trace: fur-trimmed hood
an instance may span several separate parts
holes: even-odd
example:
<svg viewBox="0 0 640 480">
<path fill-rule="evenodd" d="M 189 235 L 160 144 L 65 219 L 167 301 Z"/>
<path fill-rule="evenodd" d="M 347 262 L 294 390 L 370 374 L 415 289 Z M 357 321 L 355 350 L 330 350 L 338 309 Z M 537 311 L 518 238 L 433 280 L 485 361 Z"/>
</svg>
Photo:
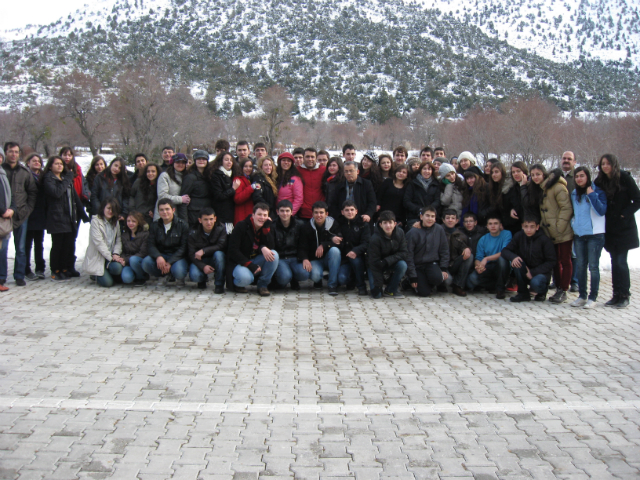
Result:
<svg viewBox="0 0 640 480">
<path fill-rule="evenodd" d="M 564 177 L 560 168 L 556 168 L 550 172 L 547 178 L 542 182 L 541 187 L 544 190 L 551 189 L 557 182 L 567 187 L 567 183 Z"/>
</svg>

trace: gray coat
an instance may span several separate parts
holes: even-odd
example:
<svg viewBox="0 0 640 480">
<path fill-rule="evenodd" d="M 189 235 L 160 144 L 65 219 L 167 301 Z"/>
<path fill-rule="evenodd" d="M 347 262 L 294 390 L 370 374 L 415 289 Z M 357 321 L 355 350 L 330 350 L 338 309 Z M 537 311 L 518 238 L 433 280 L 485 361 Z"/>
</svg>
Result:
<svg viewBox="0 0 640 480">
<path fill-rule="evenodd" d="M 440 200 L 443 212 L 447 209 L 452 209 L 456 211 L 459 217 L 461 217 L 463 197 L 462 192 L 451 183 L 446 185 L 444 192 L 441 193 Z"/>
<path fill-rule="evenodd" d="M 115 231 L 114 239 L 111 245 L 107 244 L 107 221 L 102 219 L 96 215 L 91 219 L 90 236 L 90 240 L 82 267 L 84 273 L 97 276 L 103 276 L 105 271 L 105 261 L 112 261 L 112 254 L 119 254 L 122 252 L 121 234 L 120 229 L 117 223 L 114 227 Z"/>
<path fill-rule="evenodd" d="M 174 182 L 166 172 L 162 172 L 158 178 L 157 183 L 158 200 L 165 198 L 169 198 L 173 203 L 176 208 L 176 213 L 186 221 L 187 220 L 186 213 L 186 209 L 182 209 L 182 202 L 181 191 L 183 174 L 175 171 L 178 182 Z M 160 219 L 156 201 L 153 220 L 156 221 Z M 182 214 L 182 213 L 184 213 L 184 218 Z"/>
<path fill-rule="evenodd" d="M 431 227 L 411 228 L 407 234 L 407 247 L 409 252 L 407 264 L 407 276 L 413 282 L 417 281 L 417 277 L 416 268 L 433 263 L 437 263 L 444 272 L 448 270 L 450 257 L 448 241 L 443 227 L 439 224 L 435 224 Z"/>
</svg>

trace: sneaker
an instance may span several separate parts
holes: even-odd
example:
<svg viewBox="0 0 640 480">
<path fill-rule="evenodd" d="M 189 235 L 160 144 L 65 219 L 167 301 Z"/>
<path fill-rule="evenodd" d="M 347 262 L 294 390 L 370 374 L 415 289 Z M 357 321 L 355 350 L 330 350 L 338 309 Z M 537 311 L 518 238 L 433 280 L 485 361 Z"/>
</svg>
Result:
<svg viewBox="0 0 640 480">
<path fill-rule="evenodd" d="M 74 267 L 65 272 L 65 275 L 70 278 L 76 278 L 81 276 L 80 272 L 76 271 Z"/>
<path fill-rule="evenodd" d="M 175 283 L 176 281 L 176 280 L 172 273 L 168 273 L 166 277 L 165 278 L 165 283 L 167 284 L 171 283 Z"/>
<path fill-rule="evenodd" d="M 38 277 L 35 273 L 31 272 L 30 272 L 25 275 L 25 278 L 31 281 L 37 280 L 38 278 Z"/>
<path fill-rule="evenodd" d="M 333 296 L 337 296 L 338 294 L 337 288 L 336 287 L 333 287 L 329 288 L 329 295 Z"/>
<path fill-rule="evenodd" d="M 16 279 L 15 282 L 17 286 L 26 286 L 26 281 L 23 279 Z"/>
<path fill-rule="evenodd" d="M 591 309 L 596 307 L 596 301 L 592 300 L 589 299 L 585 304 L 583 307 L 583 308 L 587 309 Z"/>
<path fill-rule="evenodd" d="M 582 307 L 587 304 L 587 300 L 582 298 L 578 298 L 570 304 L 570 306 L 575 307 Z"/>
<path fill-rule="evenodd" d="M 555 294 L 551 297 L 550 296 L 549 301 L 552 303 L 558 304 L 563 303 L 567 300 L 567 296 L 566 292 L 560 289 L 558 289 Z"/>
<path fill-rule="evenodd" d="M 216 285 L 214 291 L 215 294 L 223 294 L 225 293 L 225 289 L 224 286 L 220 285 Z"/>
<path fill-rule="evenodd" d="M 56 272 L 52 272 L 51 279 L 55 281 L 64 281 L 69 279 L 63 274 L 65 273 L 58 271 L 57 271 Z"/>
<path fill-rule="evenodd" d="M 620 301 L 620 297 L 618 294 L 614 294 L 612 298 L 603 305 L 608 306 L 610 306 L 609 307 L 617 305 Z"/>
<path fill-rule="evenodd" d="M 390 292 L 389 293 L 386 289 L 383 294 L 384 297 L 387 298 L 400 299 L 404 299 L 405 297 L 402 293 L 398 292 L 394 293 Z"/>
<path fill-rule="evenodd" d="M 323 280 L 316 282 L 314 282 L 313 287 L 315 289 L 321 289 L 323 288 L 322 281 Z"/>
<path fill-rule="evenodd" d="M 506 298 L 506 292 L 503 290 L 499 290 L 501 291 L 497 291 L 496 295 L 496 299 L 500 299 L 501 300 Z"/>
<path fill-rule="evenodd" d="M 361 296 L 367 296 L 368 294 L 368 292 L 366 286 L 363 286 L 358 288 L 358 294 Z"/>
<path fill-rule="evenodd" d="M 536 294 L 534 298 L 534 300 L 538 302 L 542 302 L 546 300 L 546 293 L 542 294 Z"/>
<path fill-rule="evenodd" d="M 198 282 L 197 287 L 199 289 L 206 289 L 207 287 L 207 282 L 205 281 L 201 281 L 203 282 Z"/>
<path fill-rule="evenodd" d="M 530 297 L 529 293 L 523 294 L 518 293 L 517 295 L 511 298 L 510 297 L 510 302 L 519 303 L 524 302 L 528 302 L 530 301 Z"/>
<path fill-rule="evenodd" d="M 613 307 L 620 309 L 628 307 L 629 303 L 629 297 L 627 296 L 621 295 L 619 303 L 618 303 Z"/>
<path fill-rule="evenodd" d="M 465 297 L 467 296 L 467 292 L 460 287 L 454 284 L 452 287 L 452 293 L 456 295 L 461 297 Z"/>
<path fill-rule="evenodd" d="M 37 280 L 38 279 L 45 279 L 45 275 L 44 271 L 36 271 Z"/>
<path fill-rule="evenodd" d="M 262 288 L 258 288 L 258 292 L 260 296 L 265 297 L 270 296 L 270 292 L 269 292 L 268 288 L 264 287 L 260 287 Z"/>
<path fill-rule="evenodd" d="M 579 288 L 577 283 L 573 283 L 570 285 L 570 289 L 569 292 L 574 293 L 575 293 L 579 292 Z"/>
</svg>

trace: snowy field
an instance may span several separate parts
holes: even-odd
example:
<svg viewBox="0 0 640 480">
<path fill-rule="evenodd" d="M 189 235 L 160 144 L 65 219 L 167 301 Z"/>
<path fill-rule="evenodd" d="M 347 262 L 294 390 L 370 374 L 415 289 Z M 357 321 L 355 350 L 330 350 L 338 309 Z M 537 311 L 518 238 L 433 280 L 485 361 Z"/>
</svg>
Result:
<svg viewBox="0 0 640 480">
<path fill-rule="evenodd" d="M 79 270 L 87 248 L 89 239 L 89 224 L 82 223 L 81 225 L 77 240 L 76 246 L 77 264 L 76 266 Z M 636 249 L 629 252 L 629 266 L 632 268 L 640 268 L 640 249 Z M 610 270 L 611 267 L 609 254 L 603 249 L 600 265 L 602 270 Z M 91 161 L 90 156 L 77 157 L 78 163 L 81 167 L 84 174 L 88 169 Z M 45 258 L 48 267 L 49 263 L 49 251 L 51 247 L 51 239 L 49 235 L 45 235 Z M 12 238 L 10 242 L 8 255 L 9 259 L 15 258 L 15 251 Z M 108 164 L 114 157 L 114 155 L 108 155 L 103 155 Z M 640 226 L 640 210 L 636 214 L 636 221 Z M 9 271 L 13 271 L 13 262 L 9 262 Z M 364 152 L 358 152 L 358 158 L 361 158 Z M 332 152 L 330 153 L 339 155 L 342 152 Z M 32 260 L 32 269 L 35 266 Z"/>
</svg>

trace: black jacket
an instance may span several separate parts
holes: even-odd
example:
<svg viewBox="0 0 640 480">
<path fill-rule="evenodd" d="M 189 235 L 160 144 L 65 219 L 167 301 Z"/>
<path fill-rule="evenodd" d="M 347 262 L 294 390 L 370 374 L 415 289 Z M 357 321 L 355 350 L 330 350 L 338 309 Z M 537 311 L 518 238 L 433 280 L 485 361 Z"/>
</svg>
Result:
<svg viewBox="0 0 640 480">
<path fill-rule="evenodd" d="M 159 219 L 151 224 L 149 236 L 148 249 L 148 255 L 155 259 L 162 255 L 169 255 L 168 263 L 172 264 L 187 257 L 187 243 L 189 232 L 189 228 L 186 222 L 175 214 L 169 232 L 165 232 L 163 220 Z"/>
<path fill-rule="evenodd" d="M 151 185 L 149 191 L 147 198 L 144 194 L 140 185 L 140 179 L 137 179 L 133 185 L 131 191 L 128 205 L 129 211 L 133 211 L 141 213 L 149 225 L 153 220 L 153 214 L 157 200 L 157 185 Z"/>
<path fill-rule="evenodd" d="M 357 217 L 352 221 L 341 215 L 337 222 L 337 235 L 343 239 L 340 244 L 340 248 L 342 255 L 342 263 L 348 263 L 347 253 L 353 251 L 359 257 L 364 257 L 368 250 L 371 237 L 371 229 L 369 225 Z"/>
<path fill-rule="evenodd" d="M 501 256 L 510 262 L 517 257 L 521 257 L 529 269 L 532 276 L 540 275 L 544 275 L 550 278 L 556 263 L 556 254 L 553 242 L 539 229 L 532 237 L 528 237 L 523 230 L 517 232 L 507 246 L 502 249 Z"/>
<path fill-rule="evenodd" d="M 46 213 L 46 229 L 49 234 L 70 233 L 77 231 L 77 223 L 79 219 L 88 220 L 84 212 L 82 203 L 77 194 L 73 185 L 75 175 L 71 172 L 65 172 L 61 181 L 50 171 L 45 174 L 44 181 L 44 189 L 46 197 L 47 206 Z"/>
<path fill-rule="evenodd" d="M 503 227 L 514 234 L 521 230 L 521 223 L 524 216 L 524 209 L 522 203 L 522 198 L 520 189 L 520 185 L 508 178 L 503 185 L 501 195 L 501 202 L 495 206 L 488 205 L 487 214 L 495 214 L 500 217 Z M 516 210 L 518 216 L 517 220 L 511 217 L 511 209 Z"/>
<path fill-rule="evenodd" d="M 476 253 L 477 245 L 480 239 L 483 236 L 488 233 L 487 228 L 483 226 L 477 225 L 472 231 L 468 231 L 465 227 L 460 227 L 459 230 L 465 236 L 467 240 L 467 244 L 471 250 L 474 258 Z"/>
<path fill-rule="evenodd" d="M 213 206 L 218 220 L 222 223 L 234 223 L 234 218 L 235 206 L 234 199 L 235 191 L 232 186 L 234 178 L 226 176 L 221 170 L 215 170 L 212 176 L 211 183 L 211 189 L 213 200 Z"/>
<path fill-rule="evenodd" d="M 443 227 L 446 235 L 449 247 L 449 266 L 451 266 L 455 260 L 457 258 L 462 255 L 465 249 L 469 248 L 469 240 L 467 236 L 458 229 L 456 227 L 452 232 L 448 232 L 446 227 Z"/>
<path fill-rule="evenodd" d="M 357 207 L 359 216 L 367 215 L 372 219 L 376 211 L 377 201 L 375 192 L 372 183 L 368 180 L 357 176 L 353 189 L 353 199 Z M 332 192 L 332 197 L 329 207 L 329 215 L 335 218 L 339 218 L 342 208 L 342 204 L 347 200 L 347 181 L 345 180 L 336 184 L 335 192 Z"/>
<path fill-rule="evenodd" d="M 395 187 L 392 179 L 388 178 L 383 181 L 378 191 L 378 203 L 380 206 L 380 212 L 387 210 L 392 211 L 396 217 L 396 222 L 400 223 L 403 227 L 406 225 L 406 214 L 404 204 L 404 198 L 408 189 L 406 185 L 401 189 Z"/>
<path fill-rule="evenodd" d="M 305 220 L 302 231 L 301 240 L 302 245 L 301 252 L 302 257 L 300 261 L 307 260 L 311 261 L 316 260 L 316 251 L 319 246 L 323 245 L 323 258 L 325 257 L 332 246 L 340 247 L 331 240 L 338 234 L 337 223 L 332 217 L 327 217 L 324 224 L 323 228 L 318 229 L 313 219 Z"/>
<path fill-rule="evenodd" d="M 121 256 L 125 261 L 126 265 L 130 265 L 130 258 L 133 256 L 137 256 L 143 258 L 147 257 L 148 248 L 149 226 L 146 224 L 138 227 L 143 229 L 142 231 L 138 231 L 135 237 L 132 238 L 129 228 L 125 227 L 121 233 L 122 251 Z"/>
<path fill-rule="evenodd" d="M 192 227 L 197 225 L 200 211 L 204 208 L 208 207 L 212 207 L 212 193 L 210 184 L 196 168 L 192 168 L 189 173 L 183 176 L 182 185 L 180 195 L 190 195 L 190 202 L 187 206 L 188 222 Z"/>
<path fill-rule="evenodd" d="M 91 194 L 91 209 L 93 216 L 98 213 L 101 202 L 106 199 L 112 197 L 116 198 L 121 208 L 121 214 L 125 216 L 129 213 L 129 195 L 124 195 L 123 186 L 119 181 L 116 181 L 110 186 L 102 171 L 102 174 L 97 175 L 94 181 Z"/>
<path fill-rule="evenodd" d="M 284 227 L 279 217 L 275 221 L 274 229 L 275 239 L 275 249 L 278 253 L 281 259 L 296 258 L 300 259 L 304 257 L 304 246 L 301 240 L 304 221 L 291 216 L 289 227 Z"/>
<path fill-rule="evenodd" d="M 275 213 L 276 197 L 271 186 L 262 172 L 258 171 L 252 175 L 252 182 L 260 184 L 260 189 L 253 190 L 252 199 L 254 206 L 258 203 L 266 203 L 269 207 L 269 211 L 273 216 Z"/>
<path fill-rule="evenodd" d="M 421 182 L 417 178 L 408 183 L 403 201 L 406 212 L 407 219 L 411 221 L 417 221 L 420 216 L 420 211 L 423 207 L 432 206 L 439 212 L 440 204 L 440 185 L 436 178 L 432 176 L 432 179 L 427 190 L 423 189 Z"/>
<path fill-rule="evenodd" d="M 607 210 L 605 216 L 605 249 L 610 252 L 613 247 L 617 250 L 629 250 L 639 247 L 639 242 L 638 231 L 634 213 L 640 208 L 640 191 L 636 183 L 629 172 L 625 171 L 620 171 L 620 187 L 612 197 L 607 196 Z"/>
<path fill-rule="evenodd" d="M 239 222 L 235 225 L 229 239 L 228 255 L 227 280 L 227 285 L 233 285 L 233 271 L 236 265 L 240 265 L 246 267 L 253 273 L 257 270 L 258 266 L 251 261 L 254 250 L 253 246 L 257 245 L 259 252 L 264 246 L 271 250 L 275 250 L 275 240 L 273 232 L 273 224 L 268 219 L 259 231 L 255 231 L 252 220 L 252 214 L 245 219 Z"/>
<path fill-rule="evenodd" d="M 441 225 L 435 224 L 430 227 L 411 228 L 406 236 L 408 253 L 407 268 L 407 275 L 413 284 L 417 281 L 417 276 L 416 269 L 429 264 L 437 263 L 442 271 L 447 271 L 449 264 L 449 244 L 444 229 Z"/>
<path fill-rule="evenodd" d="M 38 190 L 35 206 L 29 217 L 27 228 L 30 231 L 46 230 L 46 206 L 47 202 L 43 184 L 33 176 Z"/>
<path fill-rule="evenodd" d="M 227 244 L 227 235 L 225 225 L 220 222 L 216 222 L 210 234 L 206 235 L 200 222 L 190 233 L 188 239 L 188 258 L 191 263 L 196 265 L 200 270 L 204 270 L 205 266 L 207 265 L 204 261 L 196 259 L 195 254 L 201 250 L 205 251 L 203 257 L 211 257 L 215 252 L 220 251 L 225 252 Z"/>
<path fill-rule="evenodd" d="M 391 267 L 401 260 L 408 261 L 408 252 L 406 239 L 403 230 L 397 227 L 394 230 L 391 237 L 387 237 L 380 225 L 377 225 L 374 233 L 370 240 L 368 254 L 368 265 L 374 279 L 375 287 L 382 288 L 384 280 L 384 270 Z M 374 288 L 374 286 L 369 287 Z"/>
<path fill-rule="evenodd" d="M 1 167 L 5 170 L 11 189 L 12 202 L 16 207 L 12 219 L 14 229 L 19 227 L 24 221 L 28 219 L 35 206 L 38 193 L 36 183 L 30 170 L 25 166 L 19 163 L 12 169 L 5 160 Z"/>
</svg>

